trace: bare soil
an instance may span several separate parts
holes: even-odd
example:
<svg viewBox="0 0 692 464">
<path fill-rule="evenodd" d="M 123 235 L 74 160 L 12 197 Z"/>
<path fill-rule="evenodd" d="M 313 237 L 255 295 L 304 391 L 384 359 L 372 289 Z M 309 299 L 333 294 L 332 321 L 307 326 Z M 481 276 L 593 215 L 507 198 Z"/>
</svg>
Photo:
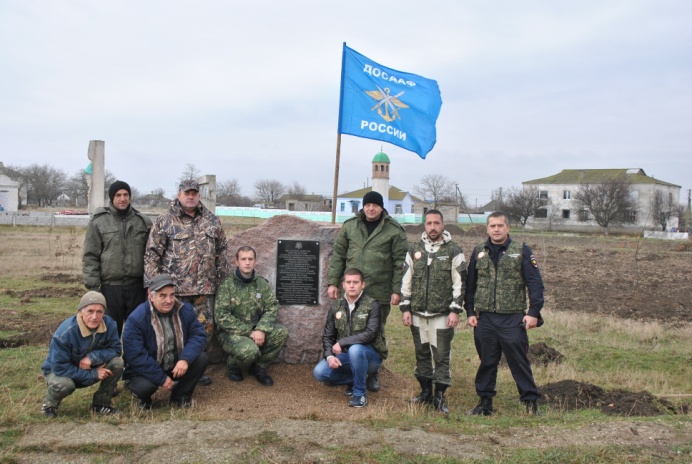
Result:
<svg viewBox="0 0 692 464">
<path fill-rule="evenodd" d="M 214 384 L 196 389 L 193 412 L 176 413 L 170 421 L 144 421 L 122 425 L 103 422 L 35 424 L 27 428 L 20 444 L 34 450 L 21 454 L 22 462 L 89 462 L 93 456 L 71 452 L 51 453 L 51 443 L 61 446 L 137 444 L 152 446 L 133 457 L 143 462 L 222 460 L 230 461 L 309 462 L 331 461 L 329 450 L 331 446 L 351 446 L 355 449 L 380 449 L 384 446 L 408 455 L 440 455 L 456 458 L 486 458 L 507 447 L 569 446 L 578 444 L 640 446 L 643 440 L 650 446 L 660 446 L 662 454 L 675 439 L 676 431 L 663 423 L 637 422 L 629 416 L 652 416 L 674 411 L 670 404 L 646 392 L 607 391 L 595 385 L 568 380 L 540 386 L 544 402 L 559 411 L 593 407 L 607 414 L 629 417 L 610 423 L 562 430 L 556 427 L 521 428 L 502 435 L 465 436 L 407 427 L 374 431 L 367 426 L 368 419 L 384 418 L 392 412 L 412 410 L 405 400 L 418 392 L 414 379 L 383 370 L 381 374 L 382 391 L 368 395 L 370 404 L 361 410 L 349 408 L 340 387 L 327 387 L 312 380 L 312 366 L 278 364 L 268 370 L 275 380 L 275 387 L 261 387 L 252 377 L 238 383 L 227 380 L 224 365 L 212 365 L 208 372 Z M 605 241 L 583 236 L 559 237 L 530 235 L 527 242 L 537 256 L 546 287 L 546 307 L 557 310 L 588 312 L 673 325 L 692 321 L 692 247 L 685 243 L 610 238 Z M 61 319 L 50 317 L 26 322 L 18 308 L 1 308 L 0 331 L 19 331 L 24 334 L 17 340 L 0 340 L 0 347 L 21 344 L 46 345 Z M 78 284 L 78 275 L 45 273 L 45 288 L 20 292 L 0 288 L 0 293 L 19 297 L 21 301 L 55 296 L 80 296 L 84 290 L 78 285 L 61 288 L 55 284 Z M 475 245 L 485 240 L 483 226 L 464 232 L 449 228 L 468 256 Z M 533 363 L 559 364 L 562 355 L 553 347 L 537 344 L 531 348 Z M 450 420 L 463 420 L 463 412 L 474 405 L 450 403 Z M 166 394 L 159 395 L 153 415 L 168 410 Z M 691 424 L 687 421 L 680 424 L 688 441 L 692 435 Z M 408 231 L 410 240 L 419 239 L 422 228 Z M 113 455 L 112 462 L 128 462 L 134 458 Z M 523 240 L 522 234 L 513 230 L 513 240 Z M 134 402 L 126 413 L 135 414 Z"/>
</svg>

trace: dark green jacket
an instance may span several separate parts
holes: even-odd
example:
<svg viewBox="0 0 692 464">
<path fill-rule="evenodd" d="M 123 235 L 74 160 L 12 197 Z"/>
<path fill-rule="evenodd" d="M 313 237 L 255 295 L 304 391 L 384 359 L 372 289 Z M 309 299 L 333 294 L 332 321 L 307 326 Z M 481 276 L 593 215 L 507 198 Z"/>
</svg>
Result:
<svg viewBox="0 0 692 464">
<path fill-rule="evenodd" d="M 525 312 L 527 308 L 526 291 L 526 283 L 522 269 L 522 251 L 523 247 L 521 243 L 511 242 L 495 268 L 485 244 L 478 245 L 474 251 L 476 256 L 475 267 L 477 275 L 475 298 L 475 311 L 480 312 L 513 313 Z"/>
<path fill-rule="evenodd" d="M 393 293 L 399 293 L 401 288 L 403 265 L 408 247 L 406 234 L 402 226 L 388 215 L 387 211 L 383 210 L 383 217 L 381 222 L 369 237 L 364 221 L 364 213 L 361 209 L 353 218 L 346 220 L 337 236 L 333 249 L 333 254 L 328 275 L 328 285 L 334 285 L 341 289 L 340 282 L 343 274 L 347 269 L 356 268 L 364 273 L 366 286 L 365 293 L 384 304 L 388 304 Z"/>
<path fill-rule="evenodd" d="M 271 332 L 275 326 L 280 305 L 268 281 L 263 277 L 255 275 L 250 282 L 243 282 L 234 271 L 221 285 L 216 296 L 214 317 L 216 324 L 216 328 L 219 333 L 224 332 L 232 335 L 249 336 L 254 329 L 267 333 Z"/>
<path fill-rule="evenodd" d="M 125 216 L 118 215 L 116 210 L 111 203 L 108 207 L 98 208 L 90 220 L 85 238 L 83 250 L 83 280 L 86 287 L 90 289 L 98 289 L 101 284 L 122 285 L 143 282 L 144 264 L 144 252 L 152 222 L 148 217 L 131 207 Z"/>
<path fill-rule="evenodd" d="M 356 344 L 365 345 L 371 345 L 378 353 L 383 360 L 387 358 L 388 350 L 381 329 L 381 320 L 382 314 L 380 305 L 378 301 L 364 294 L 356 302 L 353 312 L 351 313 L 345 298 L 340 298 L 333 303 L 328 314 L 323 336 L 323 346 L 325 358 L 334 355 L 332 348 L 337 341 L 345 352 L 349 347 Z"/>
</svg>

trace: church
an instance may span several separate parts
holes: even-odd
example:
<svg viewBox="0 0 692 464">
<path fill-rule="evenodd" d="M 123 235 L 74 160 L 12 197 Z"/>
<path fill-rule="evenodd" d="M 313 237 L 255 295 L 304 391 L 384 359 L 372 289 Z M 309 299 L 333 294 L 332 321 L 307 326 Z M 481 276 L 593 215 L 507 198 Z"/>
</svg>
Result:
<svg viewBox="0 0 692 464">
<path fill-rule="evenodd" d="M 362 202 L 363 196 L 370 191 L 375 191 L 381 194 L 384 200 L 385 208 L 390 215 L 414 214 L 414 202 L 421 202 L 409 193 L 398 188 L 390 185 L 390 158 L 383 152 L 381 151 L 375 155 L 372 161 L 372 186 L 349 192 L 343 193 L 338 195 L 336 205 L 336 214 L 350 214 L 355 213 L 363 207 Z"/>
</svg>

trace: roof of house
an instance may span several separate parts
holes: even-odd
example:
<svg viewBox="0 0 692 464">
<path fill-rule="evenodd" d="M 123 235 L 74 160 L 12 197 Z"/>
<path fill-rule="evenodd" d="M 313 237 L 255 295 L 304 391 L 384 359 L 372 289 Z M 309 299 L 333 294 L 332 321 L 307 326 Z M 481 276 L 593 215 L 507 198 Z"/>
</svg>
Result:
<svg viewBox="0 0 692 464">
<path fill-rule="evenodd" d="M 354 191 L 343 193 L 338 195 L 339 198 L 361 198 L 368 192 L 372 191 L 372 187 L 366 187 L 361 189 Z M 390 186 L 388 194 L 389 199 L 395 201 L 399 200 L 403 200 L 408 192 L 400 189 L 394 186 Z M 412 201 L 422 201 L 412 195 L 411 195 Z"/>
<path fill-rule="evenodd" d="M 598 184 L 625 175 L 632 184 L 655 184 L 681 187 L 677 185 L 662 181 L 646 175 L 643 169 L 639 168 L 631 169 L 566 169 L 552 176 L 521 182 L 523 184 Z"/>
</svg>

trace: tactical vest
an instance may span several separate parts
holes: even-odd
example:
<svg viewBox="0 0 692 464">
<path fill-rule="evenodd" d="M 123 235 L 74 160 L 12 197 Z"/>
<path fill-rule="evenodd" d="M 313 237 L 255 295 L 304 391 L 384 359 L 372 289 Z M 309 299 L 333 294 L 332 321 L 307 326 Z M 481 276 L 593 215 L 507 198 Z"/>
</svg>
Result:
<svg viewBox="0 0 692 464">
<path fill-rule="evenodd" d="M 453 242 L 448 242 L 441 245 L 437 252 L 431 253 L 426 251 L 424 242 L 420 241 L 411 247 L 409 252 L 413 262 L 412 284 L 411 291 L 411 310 L 415 312 L 442 313 L 448 313 L 453 299 L 452 262 L 455 256 L 461 252 L 459 246 Z M 429 257 L 431 261 L 430 266 L 427 265 Z"/>
<path fill-rule="evenodd" d="M 484 244 L 478 245 L 475 250 L 476 256 L 475 268 L 477 273 L 475 300 L 475 310 L 481 312 L 512 313 L 524 312 L 527 306 L 526 295 L 526 285 L 522 270 L 522 256 L 523 244 L 515 242 L 511 242 L 505 253 L 498 261 L 497 270 L 495 267 Z"/>
<path fill-rule="evenodd" d="M 374 301 L 373 298 L 363 294 L 355 309 L 349 314 L 349 308 L 345 298 L 341 298 L 338 305 L 332 308 L 335 327 L 337 331 L 337 339 L 363 332 L 366 328 L 370 310 Z M 387 357 L 388 351 L 385 340 L 380 329 L 377 334 L 372 346 L 378 353 L 383 360 Z M 337 312 L 341 312 L 341 317 L 336 317 Z"/>
</svg>

